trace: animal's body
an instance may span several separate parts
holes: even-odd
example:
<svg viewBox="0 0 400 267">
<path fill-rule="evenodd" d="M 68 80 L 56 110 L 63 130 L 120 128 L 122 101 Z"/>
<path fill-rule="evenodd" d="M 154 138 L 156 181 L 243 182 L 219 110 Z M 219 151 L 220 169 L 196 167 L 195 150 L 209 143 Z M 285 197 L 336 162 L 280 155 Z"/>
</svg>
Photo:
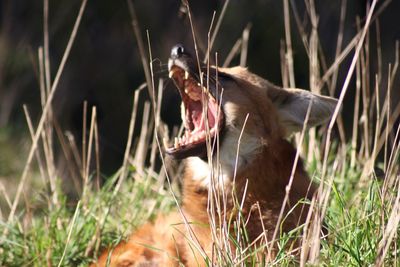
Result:
<svg viewBox="0 0 400 267">
<path fill-rule="evenodd" d="M 223 68 L 199 66 L 194 58 L 181 46 L 177 45 L 172 50 L 169 62 L 170 77 L 175 81 L 182 98 L 182 117 L 186 129 L 184 135 L 176 139 L 173 146 L 165 151 L 178 158 L 186 158 L 186 166 L 183 181 L 183 195 L 181 210 L 165 216 L 159 216 L 155 222 L 146 224 L 131 236 L 128 241 L 119 244 L 115 249 L 104 252 L 99 259 L 98 266 L 105 266 L 108 257 L 110 266 L 177 266 L 180 262 L 186 266 L 205 266 L 205 255 L 210 259 L 216 254 L 212 252 L 215 244 L 210 226 L 209 196 L 211 187 L 215 188 L 217 196 L 225 196 L 224 202 L 221 200 L 223 219 L 237 220 L 237 211 L 232 194 L 233 189 L 240 202 L 245 195 L 242 205 L 242 218 L 247 219 L 246 226 L 249 244 L 263 234 L 270 241 L 273 236 L 285 195 L 285 189 L 291 176 L 296 150 L 285 138 L 293 132 L 302 130 L 309 105 L 312 102 L 308 123 L 310 127 L 324 122 L 329 119 L 336 104 L 336 99 L 313 94 L 305 90 L 280 88 L 241 67 Z M 308 209 L 306 205 L 296 205 L 300 199 L 310 199 L 316 190 L 299 160 L 293 177 L 293 181 L 282 224 L 282 231 L 286 232 L 305 222 Z"/>
</svg>

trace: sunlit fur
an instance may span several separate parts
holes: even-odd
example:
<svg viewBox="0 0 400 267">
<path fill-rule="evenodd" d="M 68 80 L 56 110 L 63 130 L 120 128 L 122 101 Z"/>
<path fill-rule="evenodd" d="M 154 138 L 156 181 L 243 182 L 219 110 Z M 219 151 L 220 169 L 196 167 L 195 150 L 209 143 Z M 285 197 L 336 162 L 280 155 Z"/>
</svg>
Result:
<svg viewBox="0 0 400 267">
<path fill-rule="evenodd" d="M 231 191 L 234 187 L 240 201 L 246 187 L 246 195 L 242 209 L 243 217 L 248 218 L 247 231 L 250 242 L 262 234 L 264 226 L 267 239 L 271 240 L 276 226 L 295 157 L 296 150 L 285 138 L 293 132 L 300 130 L 309 104 L 312 99 L 313 104 L 309 121 L 311 126 L 324 122 L 329 118 L 336 103 L 336 99 L 314 95 L 306 91 L 295 89 L 283 89 L 276 86 L 243 68 L 236 67 L 219 69 L 231 78 L 221 78 L 218 83 L 222 93 L 221 105 L 225 116 L 225 133 L 221 136 L 218 160 L 215 152 L 212 161 L 214 175 L 219 174 L 213 181 L 218 181 L 217 191 L 225 190 L 227 198 L 226 203 L 226 218 L 237 218 L 237 211 L 234 207 Z M 188 158 L 183 179 L 183 197 L 181 205 L 185 221 L 179 211 L 166 216 L 159 216 L 155 222 L 146 224 L 132 235 L 127 242 L 120 243 L 115 249 L 105 251 L 98 260 L 97 266 L 104 266 L 110 253 L 110 266 L 178 266 L 180 262 L 186 266 L 205 266 L 204 256 L 212 257 L 213 240 L 211 236 L 207 207 L 212 170 L 207 161 L 196 158 Z M 299 200 L 312 197 L 316 188 L 310 181 L 301 161 L 297 164 L 286 212 L 294 207 Z M 308 211 L 307 205 L 297 205 L 284 219 L 281 228 L 285 233 L 304 222 Z M 258 202 L 261 212 L 261 217 L 256 204 Z M 237 143 L 241 134 L 240 148 Z"/>
</svg>

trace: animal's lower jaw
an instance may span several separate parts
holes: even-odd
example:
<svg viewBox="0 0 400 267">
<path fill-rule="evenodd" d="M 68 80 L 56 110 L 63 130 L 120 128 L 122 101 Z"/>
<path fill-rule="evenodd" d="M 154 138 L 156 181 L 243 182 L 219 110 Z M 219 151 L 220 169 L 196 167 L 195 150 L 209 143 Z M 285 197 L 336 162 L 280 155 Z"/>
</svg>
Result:
<svg viewBox="0 0 400 267">
<path fill-rule="evenodd" d="M 192 171 L 192 175 L 191 179 L 195 182 L 197 182 L 199 186 L 208 189 L 212 186 L 219 189 L 225 189 L 230 187 L 232 180 L 233 174 L 231 171 L 216 163 L 211 164 L 212 166 L 206 161 L 198 157 L 191 157 L 187 159 L 187 167 Z"/>
<path fill-rule="evenodd" d="M 234 175 L 240 173 L 240 170 L 246 168 L 248 163 L 258 154 L 263 145 L 261 138 L 249 135 L 244 133 L 241 136 L 241 131 L 235 128 L 229 127 L 226 131 L 218 152 L 214 152 L 212 160 L 210 164 L 207 158 L 203 159 L 196 157 L 189 157 L 187 160 L 187 167 L 191 173 L 191 179 L 203 188 L 208 189 L 212 186 L 225 191 L 232 187 L 232 183 L 235 179 Z"/>
</svg>

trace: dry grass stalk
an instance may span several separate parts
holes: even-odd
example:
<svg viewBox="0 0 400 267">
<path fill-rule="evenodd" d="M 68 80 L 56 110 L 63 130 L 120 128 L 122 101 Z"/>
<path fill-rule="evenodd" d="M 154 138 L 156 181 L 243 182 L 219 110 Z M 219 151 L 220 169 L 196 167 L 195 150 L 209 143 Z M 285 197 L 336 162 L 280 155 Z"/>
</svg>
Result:
<svg viewBox="0 0 400 267">
<path fill-rule="evenodd" d="M 138 145 L 136 149 L 134 161 L 134 166 L 137 166 L 139 176 L 143 176 L 144 171 L 143 167 L 145 166 L 145 160 L 147 155 L 147 151 L 148 145 L 146 141 L 146 138 L 149 130 L 150 110 L 150 102 L 146 101 L 144 104 L 143 114 L 143 118 L 142 122 L 140 135 L 139 138 Z"/>
<path fill-rule="evenodd" d="M 360 62 L 358 59 L 356 66 L 356 93 L 354 102 L 355 102 L 354 108 L 353 121 L 353 125 L 351 143 L 351 156 L 350 165 L 353 169 L 356 163 L 356 156 L 357 152 L 356 149 L 357 147 L 359 118 L 360 104 L 361 80 L 361 69 Z"/>
<path fill-rule="evenodd" d="M 20 181 L 18 185 L 17 192 L 13 202 L 13 205 L 9 214 L 8 218 L 8 222 L 11 222 L 13 220 L 20 197 L 23 190 L 32 161 L 40 137 L 49 111 L 51 107 L 51 103 L 58 85 L 61 76 L 76 36 L 82 16 L 86 6 L 87 0 L 83 0 L 70 37 L 61 61 L 46 101 L 46 104 L 43 109 L 42 115 L 41 117 L 35 133 L 33 142 L 30 150 L 28 156 Z M 3 233 L 3 238 L 7 233 L 7 227 Z"/>
<path fill-rule="evenodd" d="M 44 165 L 39 152 L 37 149 L 35 152 L 36 160 L 38 164 L 40 175 L 43 181 L 43 184 L 46 184 Z M 32 122 L 28 109 L 26 105 L 23 105 L 24 113 L 25 113 L 25 117 L 27 121 L 28 128 L 32 139 L 33 141 L 34 135 L 34 130 Z M 50 209 L 50 206 L 49 207 Z"/>
<path fill-rule="evenodd" d="M 289 78 L 289 84 L 291 88 L 296 88 L 295 82 L 293 56 L 292 46 L 291 35 L 290 22 L 289 7 L 288 0 L 284 0 L 283 2 L 284 6 L 284 12 L 283 17 L 284 15 L 285 34 L 286 48 L 285 59 L 287 62 Z"/>
<path fill-rule="evenodd" d="M 59 267 L 62 266 L 63 260 L 64 260 L 67 248 L 70 243 L 71 239 L 72 232 L 74 228 L 75 222 L 80 210 L 81 202 L 79 201 L 76 206 L 75 210 L 74 215 L 70 223 L 68 233 L 67 238 L 65 242 L 65 247 L 63 253 L 59 262 L 57 266 Z"/>
<path fill-rule="evenodd" d="M 238 52 L 240 48 L 242 45 L 242 40 L 243 39 L 239 38 L 232 47 L 225 60 L 223 64 L 221 65 L 224 67 L 228 67 L 231 63 L 233 59 L 239 52 Z M 242 35 L 243 37 L 243 34 Z"/>
<path fill-rule="evenodd" d="M 95 136 L 95 130 L 97 122 L 97 111 L 96 107 L 92 107 L 91 116 L 88 144 L 87 151 L 88 151 L 86 161 L 86 167 L 84 171 L 83 182 L 83 189 L 82 196 L 83 200 L 86 197 L 86 193 L 90 184 L 89 183 L 89 179 L 91 163 L 93 148 L 93 144 Z"/>
<path fill-rule="evenodd" d="M 328 127 L 327 136 L 325 147 L 325 150 L 322 173 L 322 182 L 326 173 L 327 159 L 331 142 L 330 140 L 334 124 L 338 115 L 343 102 L 344 97 L 347 91 L 351 78 L 353 74 L 356 63 L 362 49 L 365 37 L 368 30 L 373 12 L 377 2 L 378 1 L 374 0 L 369 11 L 367 15 L 367 20 L 365 24 L 362 32 L 361 37 L 357 44 L 354 56 L 350 66 L 344 83 L 342 87 L 341 92 L 339 97 L 339 101 Z"/>
<path fill-rule="evenodd" d="M 251 27 L 251 23 L 249 23 L 243 31 L 242 36 L 242 40 L 241 44 L 242 44 L 241 48 L 240 59 L 240 66 L 245 67 L 247 66 L 247 62 L 248 44 Z"/>
<path fill-rule="evenodd" d="M 348 0 L 341 0 L 341 9 L 340 14 L 339 25 L 338 36 L 336 45 L 335 58 L 338 58 L 341 52 L 343 43 L 344 28 L 346 15 L 347 1 Z M 331 83 L 329 90 L 331 96 L 333 96 L 336 88 L 338 75 L 338 68 L 336 68 L 332 74 Z"/>
<path fill-rule="evenodd" d="M 223 19 L 225 15 L 226 10 L 230 2 L 230 0 L 226 0 L 221 11 L 220 16 L 219 16 L 213 32 L 211 39 L 209 37 L 208 40 L 208 51 L 211 51 L 216 38 L 220 28 Z M 209 61 L 209 53 L 206 53 L 206 54 L 205 58 L 203 62 L 205 63 Z M 210 26 L 209 34 L 210 36 L 211 28 L 211 27 Z M 214 11 L 213 17 L 215 16 L 215 12 Z M 213 24 L 212 22 L 211 25 Z"/>
<path fill-rule="evenodd" d="M 142 36 L 140 32 L 139 24 L 134 6 L 131 0 L 127 0 L 128 8 L 132 20 L 131 22 L 135 36 L 135 37 L 137 41 L 139 52 L 141 59 L 147 85 L 148 92 L 150 96 L 150 99 L 154 99 L 154 93 L 152 89 L 152 82 L 153 82 L 149 68 L 149 65 L 148 58 L 145 52 L 145 47 Z"/>
</svg>

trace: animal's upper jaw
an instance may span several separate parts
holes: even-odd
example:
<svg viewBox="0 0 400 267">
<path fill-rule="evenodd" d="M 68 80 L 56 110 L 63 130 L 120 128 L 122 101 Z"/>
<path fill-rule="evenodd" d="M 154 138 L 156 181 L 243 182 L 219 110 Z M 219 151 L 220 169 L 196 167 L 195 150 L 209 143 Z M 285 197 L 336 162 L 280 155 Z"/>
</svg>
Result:
<svg viewBox="0 0 400 267">
<path fill-rule="evenodd" d="M 219 99 L 220 95 L 219 88 L 214 78 L 207 78 L 206 73 L 207 69 L 201 68 L 200 72 L 196 60 L 189 54 L 185 50 L 182 45 L 176 45 L 172 50 L 168 64 L 169 72 L 169 76 L 174 82 L 177 87 L 182 99 L 181 114 L 185 129 L 183 135 L 179 137 L 175 137 L 174 142 L 171 146 L 166 145 L 166 152 L 178 159 L 194 156 L 205 157 L 207 154 L 207 140 L 212 141 L 208 143 L 211 144 L 215 137 L 221 133 L 224 127 L 224 114 L 221 108 Z M 209 71 L 215 71 L 215 69 L 209 69 Z"/>
</svg>

